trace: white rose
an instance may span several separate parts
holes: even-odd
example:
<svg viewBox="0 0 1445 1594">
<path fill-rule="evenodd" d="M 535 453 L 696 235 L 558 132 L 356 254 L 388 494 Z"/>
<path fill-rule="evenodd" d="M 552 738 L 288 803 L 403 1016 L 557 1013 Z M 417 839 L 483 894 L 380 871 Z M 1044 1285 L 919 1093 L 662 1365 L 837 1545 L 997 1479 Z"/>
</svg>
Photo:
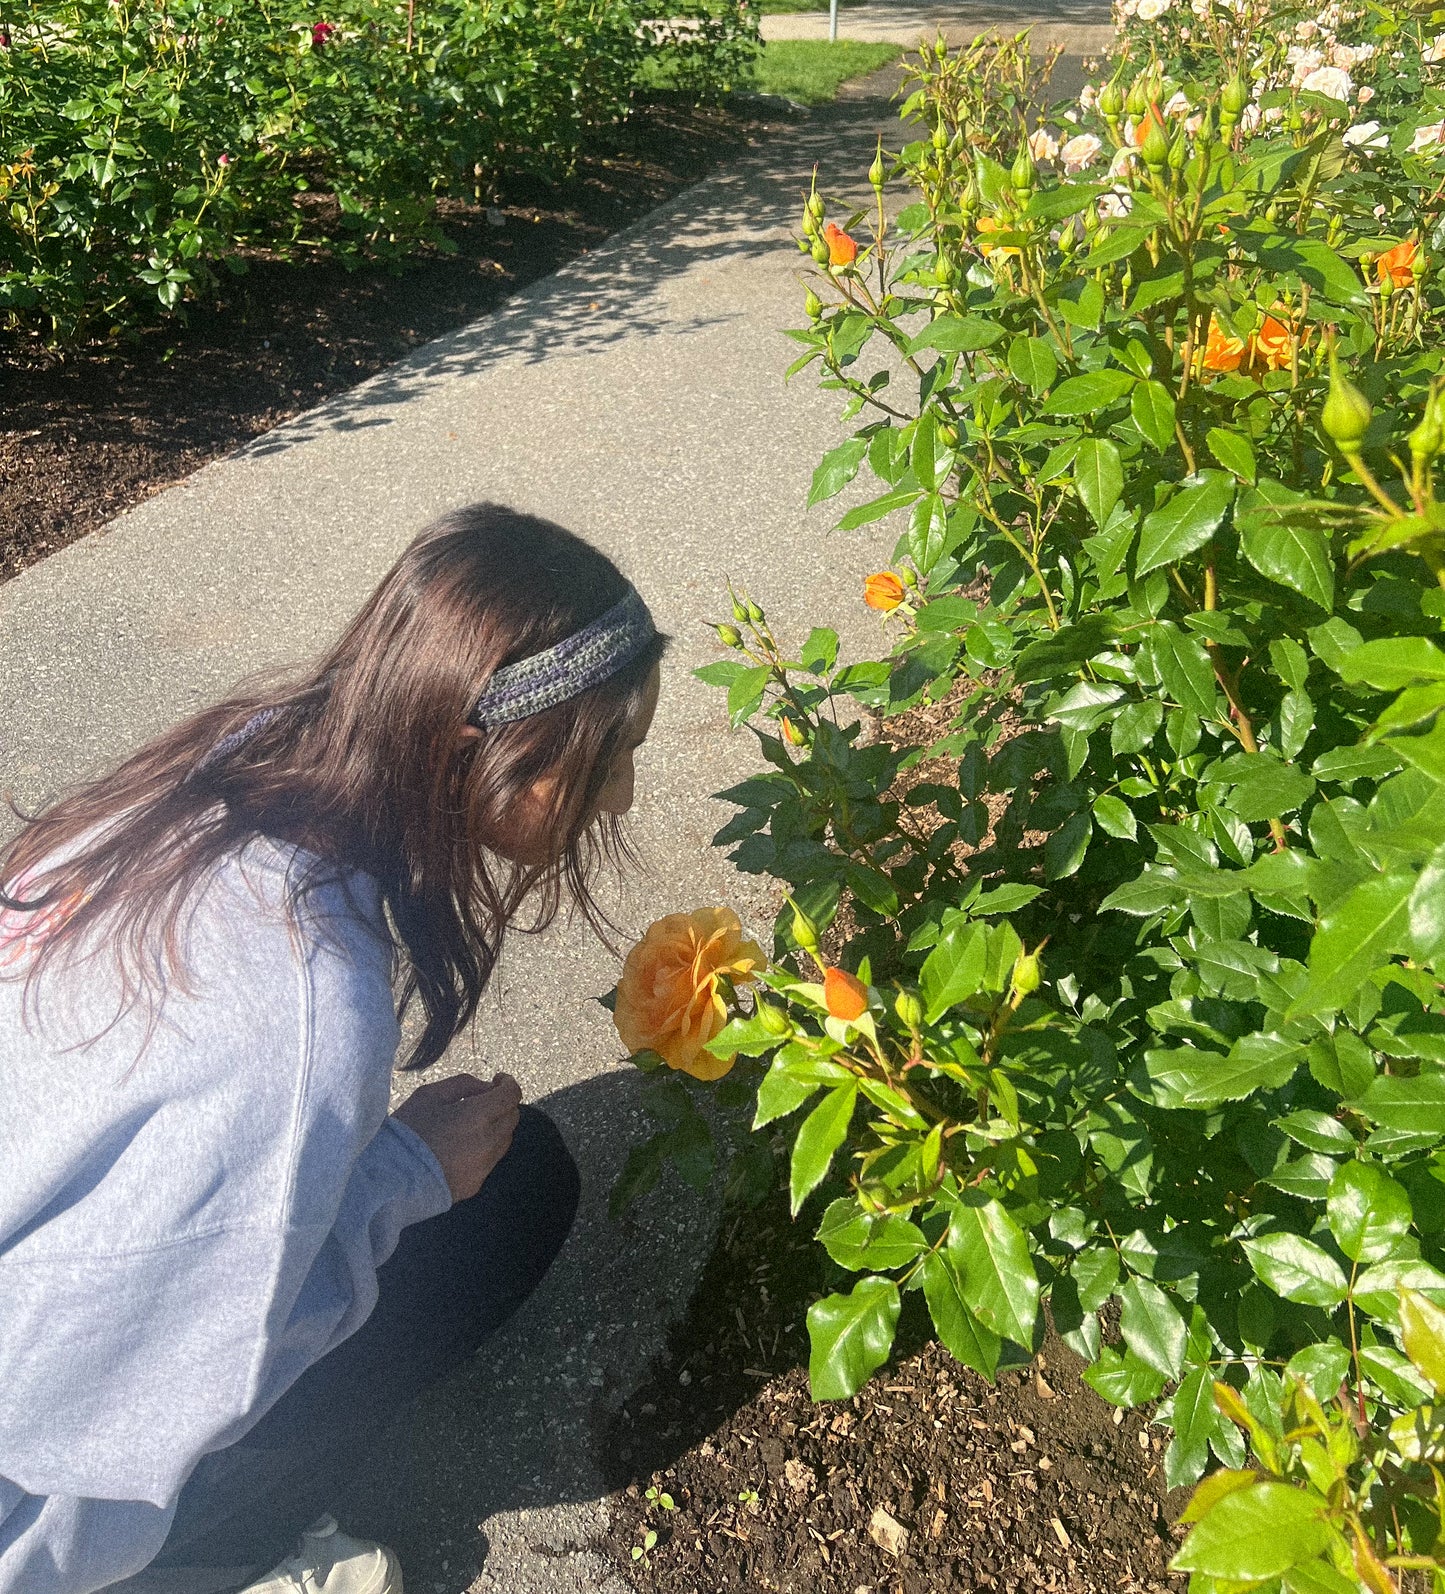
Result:
<svg viewBox="0 0 1445 1594">
<path fill-rule="evenodd" d="M 1137 9 L 1137 16 L 1141 21 L 1152 22 L 1159 20 L 1170 8 L 1171 0 L 1138 0 Z"/>
<path fill-rule="evenodd" d="M 1068 140 L 1059 151 L 1066 174 L 1072 176 L 1088 168 L 1100 154 L 1102 147 L 1100 139 L 1093 134 L 1085 133 Z"/>
<path fill-rule="evenodd" d="M 1347 145 L 1357 147 L 1382 148 L 1387 145 L 1388 139 L 1380 130 L 1380 124 L 1373 120 L 1356 124 L 1349 128 L 1343 136 L 1343 142 Z"/>
<path fill-rule="evenodd" d="M 1172 117 L 1181 115 L 1190 109 L 1190 103 L 1182 92 L 1176 92 L 1165 105 L 1163 109 L 1165 115 Z"/>
<path fill-rule="evenodd" d="M 1418 128 L 1415 133 L 1410 146 L 1410 153 L 1418 153 L 1428 150 L 1437 151 L 1445 136 L 1445 121 Z"/>
<path fill-rule="evenodd" d="M 1338 101 L 1348 101 L 1353 85 L 1347 72 L 1337 67 L 1322 66 L 1309 73 L 1300 84 L 1301 90 L 1317 93 Z"/>
<path fill-rule="evenodd" d="M 1375 89 L 1371 86 L 1365 85 L 1358 88 L 1356 95 L 1357 103 L 1361 105 L 1366 104 L 1375 97 Z"/>
<path fill-rule="evenodd" d="M 1092 111 L 1097 104 L 1099 91 L 1097 85 L 1088 82 L 1083 88 L 1079 97 L 1079 107 L 1086 112 Z"/>
<path fill-rule="evenodd" d="M 1433 64 L 1445 59 L 1445 35 L 1439 35 L 1422 51 L 1421 60 Z"/>
<path fill-rule="evenodd" d="M 1319 25 L 1315 20 L 1305 19 L 1296 24 L 1294 31 L 1296 38 L 1302 42 L 1308 42 L 1319 30 Z"/>
<path fill-rule="evenodd" d="M 1129 214 L 1132 202 L 1130 194 L 1106 193 L 1098 200 L 1098 208 L 1101 218 L 1107 220 L 1121 218 Z"/>
</svg>

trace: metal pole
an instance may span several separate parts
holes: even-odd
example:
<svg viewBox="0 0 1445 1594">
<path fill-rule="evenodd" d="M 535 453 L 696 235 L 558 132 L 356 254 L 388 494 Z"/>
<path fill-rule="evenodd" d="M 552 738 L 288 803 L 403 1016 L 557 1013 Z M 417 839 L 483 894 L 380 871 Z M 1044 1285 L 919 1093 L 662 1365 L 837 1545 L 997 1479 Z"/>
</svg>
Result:
<svg viewBox="0 0 1445 1594">
<path fill-rule="evenodd" d="M 830 0 L 830 11 L 829 38 L 830 42 L 836 43 L 838 36 L 838 14 L 839 0 Z"/>
</svg>

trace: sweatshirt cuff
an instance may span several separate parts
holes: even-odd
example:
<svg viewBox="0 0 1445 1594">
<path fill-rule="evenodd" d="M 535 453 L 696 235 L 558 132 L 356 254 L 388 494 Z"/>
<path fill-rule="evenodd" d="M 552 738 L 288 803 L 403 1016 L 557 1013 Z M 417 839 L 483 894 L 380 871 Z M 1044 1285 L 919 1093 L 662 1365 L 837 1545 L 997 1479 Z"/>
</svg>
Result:
<svg viewBox="0 0 1445 1594">
<path fill-rule="evenodd" d="M 417 1194 L 420 1200 L 427 1203 L 430 1209 L 411 1221 L 421 1221 L 449 1210 L 453 1203 L 449 1185 L 438 1161 L 428 1144 L 412 1129 L 394 1116 L 389 1115 L 383 1128 L 396 1136 L 418 1166 L 423 1182 Z"/>
</svg>

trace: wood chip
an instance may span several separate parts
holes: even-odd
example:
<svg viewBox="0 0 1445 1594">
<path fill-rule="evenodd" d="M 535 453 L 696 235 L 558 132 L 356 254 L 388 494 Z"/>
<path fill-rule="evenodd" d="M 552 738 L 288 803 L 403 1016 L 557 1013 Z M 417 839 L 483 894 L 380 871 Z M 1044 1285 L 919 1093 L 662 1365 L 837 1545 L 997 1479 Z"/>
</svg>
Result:
<svg viewBox="0 0 1445 1594">
<path fill-rule="evenodd" d="M 787 1458 L 784 1467 L 784 1478 L 789 1488 L 798 1493 L 810 1494 L 816 1486 L 816 1474 L 813 1469 L 796 1458 Z"/>
<path fill-rule="evenodd" d="M 1035 1386 L 1036 1392 L 1041 1399 L 1050 1400 L 1057 1398 L 1056 1393 L 1039 1372 L 1035 1372 Z"/>
<path fill-rule="evenodd" d="M 930 1528 L 930 1536 L 935 1539 L 941 1537 L 947 1521 L 947 1513 L 941 1509 L 937 1509 Z"/>
<path fill-rule="evenodd" d="M 908 1530 L 889 1513 L 880 1506 L 875 1509 L 869 1522 L 868 1532 L 871 1539 L 887 1553 L 897 1556 L 907 1548 Z"/>
<path fill-rule="evenodd" d="M 1067 1550 L 1071 1548 L 1071 1539 L 1058 1516 L 1053 1516 L 1051 1520 L 1051 1525 L 1060 1543 L 1061 1547 Z"/>
</svg>

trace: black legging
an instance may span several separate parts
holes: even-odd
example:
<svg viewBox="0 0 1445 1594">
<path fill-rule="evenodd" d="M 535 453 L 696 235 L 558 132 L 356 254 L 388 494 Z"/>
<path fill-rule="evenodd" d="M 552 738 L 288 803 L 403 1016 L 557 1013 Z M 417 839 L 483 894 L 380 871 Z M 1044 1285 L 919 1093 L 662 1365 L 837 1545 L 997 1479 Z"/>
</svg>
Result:
<svg viewBox="0 0 1445 1594">
<path fill-rule="evenodd" d="M 512 1146 L 476 1195 L 443 1214 L 404 1230 L 394 1254 L 378 1272 L 379 1300 L 359 1331 L 310 1368 L 238 1445 L 205 1457 L 182 1491 L 172 1529 L 153 1567 L 270 1567 L 292 1550 L 298 1534 L 325 1508 L 326 1494 L 343 1479 L 370 1436 L 422 1391 L 469 1357 L 533 1292 L 561 1248 L 574 1219 L 579 1193 L 579 1172 L 554 1123 L 536 1108 L 524 1107 Z"/>
</svg>

